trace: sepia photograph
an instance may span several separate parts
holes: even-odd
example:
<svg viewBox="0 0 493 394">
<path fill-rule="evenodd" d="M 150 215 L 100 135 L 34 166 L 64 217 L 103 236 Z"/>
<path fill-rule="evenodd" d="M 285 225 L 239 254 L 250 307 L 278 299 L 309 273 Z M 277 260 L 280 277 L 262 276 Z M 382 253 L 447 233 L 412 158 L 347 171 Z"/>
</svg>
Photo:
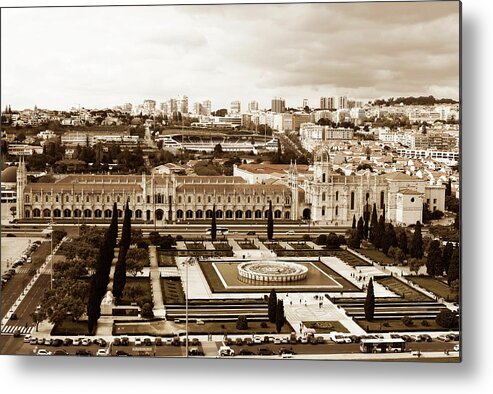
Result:
<svg viewBox="0 0 493 394">
<path fill-rule="evenodd" d="M 461 2 L 453 1 L 374 2 L 248 4 L 9 7 L 1 8 L 1 355 L 229 359 L 367 361 L 438 363 L 461 363 L 461 96 Z"/>
</svg>

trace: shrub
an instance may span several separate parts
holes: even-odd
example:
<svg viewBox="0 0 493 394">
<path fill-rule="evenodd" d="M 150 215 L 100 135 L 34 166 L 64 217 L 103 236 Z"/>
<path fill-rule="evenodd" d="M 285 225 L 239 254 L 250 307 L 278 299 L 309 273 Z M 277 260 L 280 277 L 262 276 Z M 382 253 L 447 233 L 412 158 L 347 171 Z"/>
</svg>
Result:
<svg viewBox="0 0 493 394">
<path fill-rule="evenodd" d="M 402 318 L 402 322 L 405 326 L 409 326 L 408 327 L 413 325 L 414 323 L 412 319 L 410 317 L 406 316 Z"/>
<path fill-rule="evenodd" d="M 304 234 L 302 238 L 302 239 L 306 241 L 310 241 L 311 238 L 309 234 Z"/>
<path fill-rule="evenodd" d="M 154 316 L 152 308 L 152 305 L 149 303 L 145 303 L 142 307 L 142 317 L 147 318 L 153 318 Z"/>
<path fill-rule="evenodd" d="M 262 322 L 260 325 L 261 328 L 267 328 L 268 326 L 266 322 Z"/>
<path fill-rule="evenodd" d="M 430 325 L 428 321 L 427 320 L 423 320 L 421 323 L 421 325 L 425 327 L 429 327 Z"/>
<path fill-rule="evenodd" d="M 181 235 L 177 235 L 176 238 L 176 240 L 180 240 L 179 241 L 183 240 L 183 236 Z"/>
<path fill-rule="evenodd" d="M 137 247 L 141 249 L 148 249 L 149 245 L 148 242 L 144 241 L 145 240 L 141 240 L 137 242 Z"/>
<path fill-rule="evenodd" d="M 436 323 L 440 326 L 445 328 L 454 329 L 458 328 L 458 318 L 456 312 L 451 311 L 448 309 L 442 309 L 436 318 Z"/>
<path fill-rule="evenodd" d="M 236 328 L 239 330 L 244 330 L 248 329 L 248 323 L 247 319 L 245 315 L 239 315 L 236 324 Z"/>
<path fill-rule="evenodd" d="M 388 322 L 384 322 L 382 325 L 385 327 L 390 327 L 390 324 Z"/>
<path fill-rule="evenodd" d="M 327 243 L 327 235 L 323 234 L 319 234 L 321 235 L 318 235 L 315 241 L 316 244 L 319 245 L 326 245 Z"/>
</svg>

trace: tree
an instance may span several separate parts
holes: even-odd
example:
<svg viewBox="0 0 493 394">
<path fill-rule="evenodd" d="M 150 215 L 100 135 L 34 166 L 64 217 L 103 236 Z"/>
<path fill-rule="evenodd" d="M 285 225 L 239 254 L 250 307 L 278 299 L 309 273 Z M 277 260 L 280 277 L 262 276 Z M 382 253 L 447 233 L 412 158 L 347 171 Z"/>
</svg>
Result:
<svg viewBox="0 0 493 394">
<path fill-rule="evenodd" d="M 365 319 L 368 321 L 372 321 L 374 317 L 375 305 L 375 299 L 373 282 L 373 278 L 370 278 L 367 289 L 367 292 L 364 307 L 365 315 Z"/>
<path fill-rule="evenodd" d="M 216 144 L 214 148 L 214 149 L 213 153 L 214 157 L 218 157 L 222 156 L 223 152 L 222 145 L 220 144 Z"/>
<path fill-rule="evenodd" d="M 416 223 L 415 229 L 411 243 L 410 252 L 411 257 L 418 258 L 416 259 L 421 259 L 423 256 L 423 240 L 421 232 L 421 224 L 418 220 Z"/>
<path fill-rule="evenodd" d="M 382 245 L 381 245 L 383 253 L 387 254 L 389 250 L 390 247 L 394 247 L 398 245 L 396 234 L 393 226 L 391 223 L 387 223 L 385 227 L 385 232 L 382 241 Z"/>
<path fill-rule="evenodd" d="M 415 258 L 412 258 L 408 260 L 408 263 L 410 271 L 416 274 L 418 274 L 419 270 L 422 265 L 422 262 L 419 260 Z"/>
<path fill-rule="evenodd" d="M 460 279 L 460 251 L 459 247 L 456 247 L 453 252 L 448 269 L 447 274 L 447 281 L 449 285 L 453 282 Z"/>
<path fill-rule="evenodd" d="M 375 247 L 375 248 L 379 249 L 382 246 L 383 240 L 385 233 L 385 224 L 383 215 L 380 215 L 380 217 L 377 225 L 375 231 L 373 243 Z"/>
<path fill-rule="evenodd" d="M 215 205 L 213 205 L 212 215 L 211 222 L 211 237 L 212 241 L 215 241 L 217 236 L 217 231 L 216 216 L 216 212 Z"/>
<path fill-rule="evenodd" d="M 276 329 L 277 333 L 280 333 L 285 322 L 285 318 L 283 300 L 278 300 L 277 304 L 276 313 L 276 317 L 275 321 L 276 325 Z"/>
<path fill-rule="evenodd" d="M 122 236 L 120 241 L 120 245 L 118 258 L 117 263 L 115 267 L 113 282 L 113 294 L 118 301 L 122 297 L 124 288 L 126 283 L 126 274 L 127 270 L 126 263 L 126 258 L 128 250 L 130 246 L 132 233 L 131 228 L 131 216 L 128 201 L 125 208 L 125 212 L 122 229 Z"/>
<path fill-rule="evenodd" d="M 457 312 L 454 312 L 448 309 L 444 308 L 440 312 L 437 316 L 435 322 L 440 326 L 444 328 L 451 329 L 457 329 L 459 324 L 459 320 L 457 314 Z"/>
<path fill-rule="evenodd" d="M 370 212 L 370 207 L 368 203 L 366 203 L 364 207 L 364 211 L 363 215 L 364 225 L 363 230 L 364 228 L 364 239 L 368 239 L 369 235 L 369 230 L 371 213 Z"/>
<path fill-rule="evenodd" d="M 248 328 L 248 321 L 246 316 L 244 315 L 239 315 L 236 324 L 236 329 L 241 330 L 247 330 Z"/>
<path fill-rule="evenodd" d="M 363 219 L 360 215 L 360 217 L 357 224 L 357 236 L 360 242 L 364 237 L 364 224 Z"/>
<path fill-rule="evenodd" d="M 358 231 L 355 229 L 351 229 L 349 234 L 348 243 L 349 248 L 358 249 L 360 248 L 360 240 L 358 236 Z"/>
<path fill-rule="evenodd" d="M 370 226 L 369 239 L 373 244 L 375 237 L 376 229 L 378 225 L 378 221 L 376 204 L 374 202 L 371 217 Z"/>
<path fill-rule="evenodd" d="M 272 289 L 269 296 L 268 301 L 268 316 L 269 320 L 272 324 L 276 322 L 277 300 L 277 295 L 275 289 Z"/>
<path fill-rule="evenodd" d="M 407 234 L 406 230 L 402 229 L 399 233 L 398 238 L 398 244 L 405 257 L 409 252 L 408 247 L 408 241 Z"/>
<path fill-rule="evenodd" d="M 273 239 L 274 231 L 274 224 L 272 208 L 272 202 L 270 199 L 269 204 L 268 216 L 267 229 L 267 236 L 268 240 L 272 240 Z"/>
<path fill-rule="evenodd" d="M 142 307 L 141 313 L 142 317 L 147 318 L 152 318 L 154 317 L 153 308 L 151 303 L 144 303 Z"/>
<path fill-rule="evenodd" d="M 388 251 L 387 255 L 393 259 L 395 263 L 401 264 L 402 263 L 403 263 L 405 256 L 401 249 L 398 247 L 391 246 Z"/>
<path fill-rule="evenodd" d="M 332 232 L 328 234 L 326 243 L 326 247 L 329 249 L 339 249 L 341 243 L 338 235 Z"/>
<path fill-rule="evenodd" d="M 149 254 L 147 250 L 137 248 L 133 248 L 128 250 L 126 258 L 126 269 L 129 273 L 135 277 L 138 273 L 142 272 L 144 267 L 147 263 L 149 258 Z"/>
<path fill-rule="evenodd" d="M 427 253 L 427 257 L 426 266 L 428 275 L 433 276 L 439 276 L 443 275 L 442 254 L 440 246 L 440 241 L 434 239 L 429 245 Z"/>
<path fill-rule="evenodd" d="M 445 272 L 448 272 L 448 270 L 450 263 L 454 250 L 453 244 L 451 242 L 447 242 L 442 252 L 442 262 Z"/>
<path fill-rule="evenodd" d="M 353 215 L 352 228 L 352 229 L 356 229 L 356 219 L 355 215 Z"/>
</svg>

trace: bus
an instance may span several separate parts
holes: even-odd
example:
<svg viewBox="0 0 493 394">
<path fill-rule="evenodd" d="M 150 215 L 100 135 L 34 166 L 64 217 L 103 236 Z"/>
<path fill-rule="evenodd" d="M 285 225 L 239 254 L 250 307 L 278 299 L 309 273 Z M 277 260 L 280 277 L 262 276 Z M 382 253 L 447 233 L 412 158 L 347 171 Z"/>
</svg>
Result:
<svg viewBox="0 0 493 394">
<path fill-rule="evenodd" d="M 219 235 L 227 235 L 229 233 L 229 229 L 225 227 L 217 227 L 216 230 L 216 234 Z M 208 235 L 211 235 L 212 229 L 213 228 L 209 228 L 206 230 L 206 234 Z"/>
<path fill-rule="evenodd" d="M 367 339 L 365 338 L 360 340 L 360 351 L 364 353 L 374 353 L 397 352 L 401 352 L 405 351 L 405 346 L 406 342 L 401 338 L 392 338 L 384 339 L 380 338 L 376 339 Z"/>
</svg>

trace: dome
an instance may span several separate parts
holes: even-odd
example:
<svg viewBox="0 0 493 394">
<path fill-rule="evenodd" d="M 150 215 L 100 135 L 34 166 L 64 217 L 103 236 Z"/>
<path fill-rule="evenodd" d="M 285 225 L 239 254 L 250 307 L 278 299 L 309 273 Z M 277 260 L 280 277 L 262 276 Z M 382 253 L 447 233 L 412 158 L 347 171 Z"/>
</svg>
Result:
<svg viewBox="0 0 493 394">
<path fill-rule="evenodd" d="M 15 166 L 10 166 L 12 167 L 8 167 L 1 172 L 1 182 L 4 183 L 16 183 L 17 171 L 17 167 Z"/>
</svg>

